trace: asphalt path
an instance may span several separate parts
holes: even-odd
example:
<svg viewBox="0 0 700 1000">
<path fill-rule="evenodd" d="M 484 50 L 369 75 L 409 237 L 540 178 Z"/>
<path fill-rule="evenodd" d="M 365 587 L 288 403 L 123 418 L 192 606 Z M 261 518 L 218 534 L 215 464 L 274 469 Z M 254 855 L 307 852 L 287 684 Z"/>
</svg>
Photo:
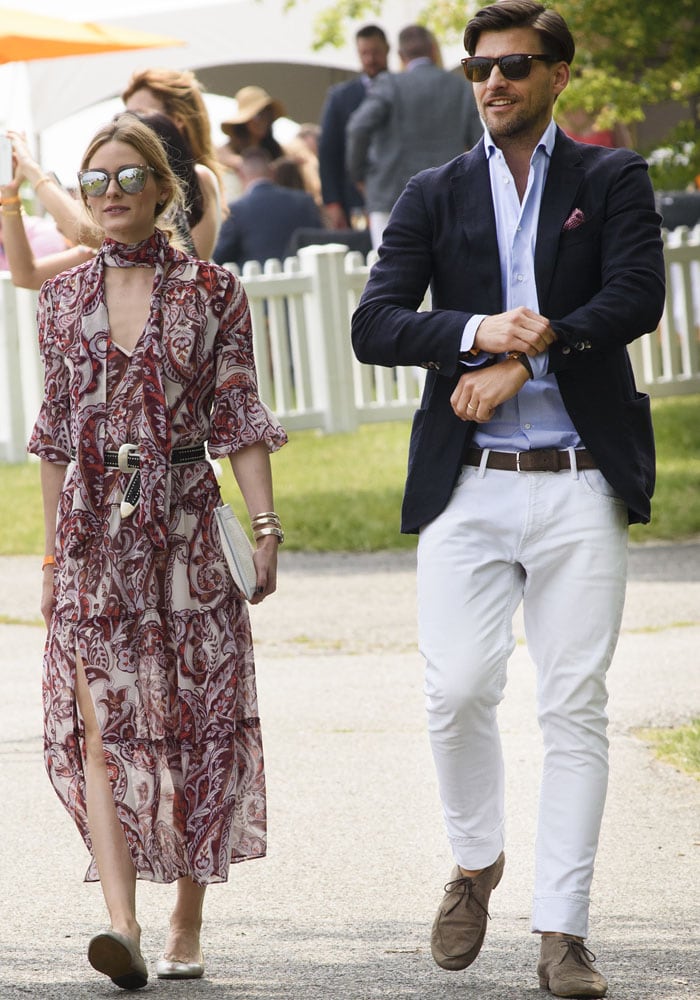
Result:
<svg viewBox="0 0 700 1000">
<path fill-rule="evenodd" d="M 500 713 L 507 773 L 507 862 L 503 881 L 490 900 L 492 916 L 481 956 L 465 973 L 447 973 L 434 966 L 429 951 L 430 925 L 451 865 L 439 809 L 423 714 L 422 665 L 416 650 L 414 556 L 408 552 L 342 556 L 281 554 L 279 593 L 252 612 L 267 769 L 269 812 L 269 857 L 233 867 L 229 883 L 209 890 L 204 937 L 206 978 L 193 984 L 151 980 L 141 995 L 219 1000 L 401 1000 L 534 1000 L 540 993 L 535 972 L 539 940 L 529 933 L 534 833 L 541 748 L 534 713 L 533 670 L 516 616 L 518 643 L 510 664 L 507 694 Z M 590 945 L 610 983 L 610 1000 L 681 1000 L 699 997 L 700 783 L 655 758 L 638 732 L 645 727 L 676 725 L 700 714 L 700 541 L 682 545 L 633 547 L 622 635 L 610 674 L 611 781 L 593 888 Z M 88 858 L 74 826 L 54 795 L 43 770 L 40 685 L 43 632 L 38 620 L 39 559 L 0 557 L 0 843 L 0 1000 L 115 997 L 125 995 L 88 966 L 85 956 L 88 939 L 107 924 L 99 886 L 82 882 Z M 160 953 L 173 897 L 172 887 L 140 883 L 138 896 L 145 957 L 152 966 Z"/>
</svg>

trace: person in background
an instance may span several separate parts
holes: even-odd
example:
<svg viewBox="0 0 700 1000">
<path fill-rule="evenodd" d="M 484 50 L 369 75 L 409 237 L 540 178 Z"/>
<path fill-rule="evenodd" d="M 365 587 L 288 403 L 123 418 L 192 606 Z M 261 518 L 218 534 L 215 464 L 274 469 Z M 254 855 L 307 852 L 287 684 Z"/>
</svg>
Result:
<svg viewBox="0 0 700 1000">
<path fill-rule="evenodd" d="M 67 250 L 68 243 L 51 219 L 28 215 L 24 213 L 18 187 L 14 182 L 0 189 L 0 271 L 5 271 L 9 269 L 6 247 L 5 222 L 9 223 L 8 234 L 11 241 L 13 237 L 14 227 L 13 223 L 20 227 L 31 253 L 39 259 Z"/>
<path fill-rule="evenodd" d="M 294 158 L 287 156 L 283 156 L 270 163 L 271 177 L 274 183 L 280 186 L 300 191 L 305 191 L 304 179 L 298 163 Z"/>
<path fill-rule="evenodd" d="M 105 239 L 94 259 L 45 283 L 39 296 L 38 323 L 46 392 L 28 449 L 40 458 L 45 530 L 41 608 L 48 630 L 44 656 L 45 762 L 54 789 L 74 820 L 91 855 L 87 881 L 100 880 L 111 925 L 88 942 L 89 963 L 123 989 L 141 989 L 149 979 L 136 912 L 136 879 L 177 884 L 167 941 L 155 970 L 162 979 L 196 979 L 205 973 L 200 938 L 206 885 L 228 880 L 230 865 L 266 854 L 265 781 L 249 618 L 246 604 L 228 572 L 213 512 L 222 500 L 208 456 L 228 457 L 255 527 L 257 588 L 251 603 L 258 604 L 276 590 L 277 547 L 284 537 L 274 507 L 269 453 L 286 443 L 286 434 L 257 396 L 249 310 L 242 285 L 231 273 L 172 248 L 163 221 L 183 196 L 159 139 L 134 115 L 124 114 L 96 132 L 84 155 L 79 176 L 82 201 Z"/>
<path fill-rule="evenodd" d="M 595 129 L 595 122 L 597 115 L 589 112 L 582 108 L 575 108 L 568 111 L 558 116 L 558 124 L 570 137 L 576 141 L 604 146 L 608 148 L 633 147 L 632 135 L 629 129 L 625 124 L 617 123 L 610 129 Z"/>
<path fill-rule="evenodd" d="M 322 209 L 322 199 L 318 155 L 318 142 L 320 135 L 320 126 L 312 123 L 303 123 L 294 137 L 284 144 L 284 155 L 296 161 L 299 167 L 305 190 L 311 195 L 318 206 Z"/>
<path fill-rule="evenodd" d="M 9 129 L 6 133 L 12 142 L 13 154 L 16 174 L 15 181 L 18 185 L 25 181 L 31 186 L 35 197 L 45 211 L 53 217 L 59 230 L 64 233 L 71 244 L 78 245 L 83 244 L 96 248 L 101 244 L 102 235 L 83 213 L 79 201 L 65 188 L 59 183 L 55 175 L 46 172 L 31 153 L 25 135 Z"/>
<path fill-rule="evenodd" d="M 505 863 L 504 767 L 497 718 L 513 648 L 512 617 L 522 600 L 528 649 L 537 671 L 537 710 L 544 748 L 536 844 L 532 932 L 541 935 L 538 984 L 558 997 L 604 997 L 608 986 L 587 946 L 591 885 L 608 780 L 606 675 L 619 634 L 626 585 L 628 522 L 647 522 L 656 473 L 649 397 L 637 392 L 626 345 L 657 327 L 665 299 L 663 243 L 645 160 L 631 152 L 575 143 L 555 126 L 554 103 L 568 84 L 576 45 L 560 14 L 530 0 L 503 0 L 479 9 L 466 26 L 464 67 L 485 126 L 484 137 L 472 151 L 412 179 L 396 204 L 351 326 L 354 349 L 360 362 L 392 366 L 421 364 L 428 369 L 423 400 L 414 420 L 401 530 L 418 533 L 418 639 L 426 666 L 425 686 L 428 727 L 453 865 L 433 926 L 430 947 L 436 964 L 450 971 L 466 969 L 478 956 Z M 418 312 L 428 287 L 432 289 L 431 310 Z"/>
<path fill-rule="evenodd" d="M 262 264 L 269 259 L 284 259 L 291 237 L 297 229 L 322 228 L 320 213 L 311 195 L 306 192 L 283 187 L 273 181 L 270 155 L 263 149 L 252 147 L 242 151 L 239 169 L 244 186 L 244 194 L 229 206 L 229 214 L 223 225 L 213 258 L 219 264 L 234 263 L 241 269 L 247 260 L 255 260 Z"/>
<path fill-rule="evenodd" d="M 134 73 L 122 95 L 126 110 L 143 113 L 159 112 L 171 119 L 183 134 L 191 150 L 201 191 L 203 208 L 202 217 L 192 230 L 197 252 L 202 259 L 210 259 L 223 218 L 225 202 L 222 169 L 212 143 L 210 119 L 202 95 L 201 85 L 192 72 L 167 69 L 152 68 Z"/>
<path fill-rule="evenodd" d="M 372 82 L 382 73 L 387 72 L 389 47 L 384 31 L 376 25 L 367 25 L 356 31 L 355 40 L 361 67 L 361 75 L 344 83 L 336 84 L 328 90 L 322 111 L 318 155 L 324 213 L 330 229 L 350 228 L 354 214 L 364 212 L 364 197 L 349 177 L 346 165 L 346 129 L 349 118 L 364 99 Z"/>
<path fill-rule="evenodd" d="M 235 178 L 232 187 L 236 197 L 240 192 L 242 183 L 239 169 L 241 165 L 240 157 L 243 150 L 249 148 L 260 148 L 265 150 L 273 160 L 285 155 L 285 150 L 273 135 L 273 123 L 285 114 L 285 109 L 281 102 L 269 95 L 262 87 L 251 85 L 238 90 L 234 98 L 237 103 L 237 112 L 221 125 L 221 129 L 228 137 L 228 141 L 217 148 L 217 154 L 220 162 L 227 172 L 227 176 Z"/>
<path fill-rule="evenodd" d="M 437 50 L 433 34 L 421 25 L 409 25 L 399 33 L 399 54 L 403 67 L 403 73 L 382 75 L 375 81 L 366 98 L 350 118 L 347 128 L 347 166 L 351 179 L 364 190 L 373 246 L 379 247 L 382 233 L 394 204 L 411 176 L 423 169 L 444 163 L 472 146 L 482 134 L 473 94 L 461 79 L 434 64 Z"/>
<path fill-rule="evenodd" d="M 25 216 L 19 196 L 19 185 L 14 183 L 0 189 L 1 204 L 0 209 L 0 270 L 8 270 L 13 284 L 17 287 L 38 290 L 45 281 L 66 269 L 82 263 L 92 258 L 95 252 L 93 248 L 82 245 L 69 246 L 54 225 L 54 231 L 58 238 L 51 234 L 50 243 L 44 240 L 39 244 L 30 240 L 27 223 L 36 217 Z M 48 252 L 44 252 L 49 246 L 53 248 Z"/>
<path fill-rule="evenodd" d="M 198 178 L 197 169 L 187 137 L 168 116 L 158 112 L 125 112 L 132 114 L 154 131 L 163 145 L 170 165 L 182 188 L 184 200 L 184 208 L 179 209 L 176 218 L 172 220 L 176 230 L 179 248 L 194 256 L 199 256 L 198 240 L 201 246 L 202 238 L 209 241 L 211 232 L 211 220 L 205 220 L 205 202 Z M 213 202 L 209 202 L 209 209 L 213 208 Z"/>
<path fill-rule="evenodd" d="M 13 146 L 13 159 L 15 170 L 12 182 L 0 189 L 2 224 L 2 269 L 9 270 L 13 284 L 20 287 L 38 290 L 45 281 L 62 271 L 91 259 L 96 251 L 93 247 L 80 243 L 79 220 L 81 213 L 80 206 L 70 194 L 61 187 L 52 176 L 45 174 L 30 155 L 24 136 L 11 130 L 7 132 Z M 25 215 L 20 194 L 26 164 L 28 167 L 28 179 L 33 178 L 35 190 L 39 193 L 50 188 L 47 200 L 60 209 L 59 216 L 61 223 L 71 235 L 71 241 L 66 240 L 53 221 Z M 38 222 L 50 237 L 38 243 L 30 238 L 29 233 Z"/>
</svg>

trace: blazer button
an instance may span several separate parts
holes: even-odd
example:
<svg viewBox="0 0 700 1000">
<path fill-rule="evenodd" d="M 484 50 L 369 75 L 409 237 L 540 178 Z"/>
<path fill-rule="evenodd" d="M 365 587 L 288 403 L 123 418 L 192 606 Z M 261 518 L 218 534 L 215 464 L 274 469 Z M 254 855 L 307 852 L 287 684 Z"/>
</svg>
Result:
<svg viewBox="0 0 700 1000">
<path fill-rule="evenodd" d="M 571 348 L 568 346 L 566 346 L 562 348 L 562 354 L 567 355 L 571 353 Z"/>
</svg>

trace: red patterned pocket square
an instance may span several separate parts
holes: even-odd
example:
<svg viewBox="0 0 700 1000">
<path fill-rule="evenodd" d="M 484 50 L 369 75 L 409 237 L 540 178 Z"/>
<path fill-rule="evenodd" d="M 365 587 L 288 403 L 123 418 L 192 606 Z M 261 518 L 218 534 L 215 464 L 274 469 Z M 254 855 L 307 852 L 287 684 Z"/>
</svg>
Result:
<svg viewBox="0 0 700 1000">
<path fill-rule="evenodd" d="M 563 231 L 570 231 L 579 227 L 586 221 L 585 216 L 582 210 L 575 208 L 565 222 L 563 226 Z"/>
</svg>

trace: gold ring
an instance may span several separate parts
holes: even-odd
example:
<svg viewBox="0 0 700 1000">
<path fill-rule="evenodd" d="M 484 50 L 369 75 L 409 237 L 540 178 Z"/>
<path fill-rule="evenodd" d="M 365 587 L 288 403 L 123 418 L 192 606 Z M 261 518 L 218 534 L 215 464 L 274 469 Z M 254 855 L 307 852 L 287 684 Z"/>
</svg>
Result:
<svg viewBox="0 0 700 1000">
<path fill-rule="evenodd" d="M 478 406 L 475 406 L 477 407 L 468 404 L 467 406 L 467 410 L 472 410 L 476 411 L 478 408 Z"/>
</svg>

